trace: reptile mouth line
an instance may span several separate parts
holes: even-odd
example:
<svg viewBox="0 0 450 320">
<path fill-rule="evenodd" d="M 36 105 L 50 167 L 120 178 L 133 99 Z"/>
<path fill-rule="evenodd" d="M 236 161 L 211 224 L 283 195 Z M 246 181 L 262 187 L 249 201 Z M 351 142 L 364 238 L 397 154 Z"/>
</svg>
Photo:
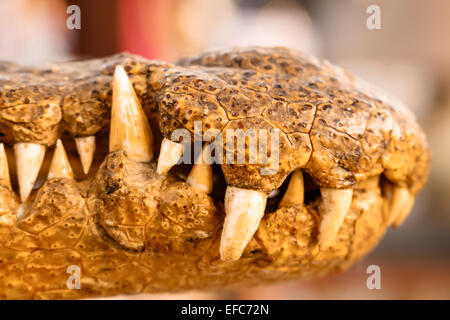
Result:
<svg viewBox="0 0 450 320">
<path fill-rule="evenodd" d="M 365 87 L 362 81 L 325 61 L 283 48 L 237 48 L 229 51 L 208 53 L 183 60 L 173 65 L 124 54 L 103 59 L 51 66 L 47 69 L 34 69 L 0 62 L 0 236 L 0 298 L 57 298 L 99 296 L 122 293 L 170 291 L 219 287 L 241 283 L 251 284 L 294 278 L 306 278 L 346 269 L 375 246 L 389 226 L 402 224 L 411 210 L 417 193 L 426 181 L 430 158 L 426 140 L 411 114 L 400 105 L 386 103 Z M 207 164 L 190 149 L 191 164 L 177 164 L 185 151 L 182 141 L 170 139 L 172 133 L 181 127 L 194 134 L 194 122 L 202 119 L 202 133 L 212 128 L 227 135 L 227 129 L 280 129 L 279 171 L 272 175 L 262 175 L 260 164 Z M 66 268 L 75 265 L 82 269 L 81 290 L 66 289 Z"/>
<path fill-rule="evenodd" d="M 225 176 L 218 174 L 219 170 L 201 159 L 199 155 L 194 165 L 186 167 L 178 166 L 178 170 L 172 170 L 178 179 L 206 194 L 210 194 L 214 189 L 213 200 L 218 203 L 217 210 L 224 208 L 226 214 L 221 239 L 221 256 L 223 260 L 238 260 L 257 229 L 262 218 L 279 207 L 292 207 L 311 203 L 315 200 L 319 200 L 321 209 L 322 219 L 318 239 L 320 248 L 327 248 L 333 243 L 352 203 L 353 188 L 341 189 L 319 188 L 308 175 L 306 193 L 304 173 L 300 170 L 294 171 L 283 185 L 269 193 L 229 186 L 222 190 L 216 186 L 227 186 Z M 114 74 L 113 91 L 113 103 L 111 115 L 111 127 L 109 133 L 109 154 L 123 150 L 125 155 L 129 160 L 144 163 L 156 163 L 154 157 L 153 135 L 147 119 L 132 85 L 124 69 L 118 65 Z M 23 203 L 17 212 L 18 221 L 26 219 L 29 214 L 25 213 L 26 202 L 36 181 L 29 181 L 29 177 L 38 176 L 46 150 L 29 143 L 19 149 L 15 146 L 16 154 L 19 158 L 17 171 L 20 195 Z M 162 176 L 175 166 L 183 154 L 183 149 L 179 144 L 163 138 L 157 163 L 157 173 Z M 58 139 L 46 179 L 59 178 L 74 178 L 73 171 L 62 143 Z M 389 214 L 394 224 L 399 225 L 405 218 L 412 206 L 414 199 L 405 188 L 407 193 L 406 197 L 393 197 L 390 207 L 397 211 Z M 133 249 L 143 249 L 143 244 L 130 244 L 123 240 L 123 235 L 117 233 L 116 226 L 114 222 L 100 222 L 110 236 L 126 247 Z M 92 152 L 97 148 L 94 144 L 86 149 L 77 148 L 79 153 Z M 393 194 L 404 194 L 404 191 L 393 191 Z M 22 158 L 29 159 L 25 164 Z M 87 156 L 93 159 L 93 153 Z M 379 175 L 374 178 L 379 182 Z M 87 157 L 81 154 L 81 159 Z M 37 159 L 41 161 L 32 162 Z"/>
</svg>

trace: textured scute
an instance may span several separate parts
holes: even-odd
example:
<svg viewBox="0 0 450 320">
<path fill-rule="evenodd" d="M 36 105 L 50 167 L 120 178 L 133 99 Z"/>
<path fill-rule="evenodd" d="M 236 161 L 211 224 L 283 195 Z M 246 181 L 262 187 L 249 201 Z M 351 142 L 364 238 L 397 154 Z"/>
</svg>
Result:
<svg viewBox="0 0 450 320">
<path fill-rule="evenodd" d="M 0 218 L 3 214 L 7 214 L 12 211 L 15 211 L 19 204 L 19 200 L 17 195 L 10 189 L 0 185 Z"/>
<path fill-rule="evenodd" d="M 156 173 L 155 168 L 149 167 L 146 164 L 129 161 L 124 151 L 109 153 L 97 174 L 96 179 L 90 192 L 89 205 L 94 214 L 98 215 L 99 221 L 102 226 L 110 236 L 126 248 L 137 250 L 142 250 L 145 242 L 145 224 L 156 215 L 155 199 L 151 196 L 155 194 L 155 190 L 162 181 Z"/>
<path fill-rule="evenodd" d="M 178 93 L 174 93 L 166 90 L 160 101 L 161 109 L 174 118 L 177 122 L 174 129 L 178 128 L 177 123 L 179 123 L 189 131 L 194 132 L 194 121 L 201 121 L 201 131 L 202 135 L 209 129 L 215 129 L 220 131 L 226 124 L 228 121 L 227 115 L 218 102 L 215 96 L 210 94 L 191 90 L 190 92 Z"/>
<path fill-rule="evenodd" d="M 258 229 L 256 236 L 261 242 L 264 249 L 270 255 L 276 258 L 277 262 L 281 265 L 287 266 L 296 265 L 304 261 L 312 260 L 313 249 L 316 244 L 314 240 L 317 236 L 316 232 L 318 223 L 318 219 L 314 214 L 310 214 L 304 205 L 298 205 L 294 207 L 287 207 L 281 208 L 264 219 Z"/>
<path fill-rule="evenodd" d="M 58 103 L 54 101 L 43 101 L 37 104 L 25 104 L 13 106 L 0 111 L 1 127 L 5 128 L 5 133 L 3 133 L 9 141 L 31 142 L 38 141 L 44 145 L 51 145 L 60 136 L 59 128 L 59 124 L 62 118 L 62 113 Z"/>
<path fill-rule="evenodd" d="M 269 122 L 261 117 L 247 119 L 238 119 L 230 121 L 223 131 L 223 140 L 224 152 L 222 160 L 222 168 L 227 184 L 247 189 L 254 189 L 269 192 L 279 187 L 283 182 L 288 174 L 296 169 L 304 166 L 308 161 L 311 155 L 312 149 L 308 135 L 298 134 L 287 135 L 282 131 L 277 128 L 272 126 Z M 245 141 L 245 155 L 241 152 L 237 141 Z M 275 139 L 274 134 L 279 136 L 276 145 L 277 150 L 272 150 L 272 139 Z M 252 140 L 255 147 L 257 142 L 258 149 L 251 149 Z M 261 131 L 266 132 L 266 134 L 261 136 Z M 241 162 L 238 157 L 243 157 Z M 234 139 L 235 136 L 242 138 Z"/>
</svg>

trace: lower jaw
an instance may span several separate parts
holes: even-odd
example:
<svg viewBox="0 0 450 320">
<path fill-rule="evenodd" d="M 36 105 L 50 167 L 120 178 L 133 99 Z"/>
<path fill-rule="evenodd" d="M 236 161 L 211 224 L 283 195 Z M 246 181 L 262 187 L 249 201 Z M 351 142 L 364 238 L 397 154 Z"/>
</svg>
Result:
<svg viewBox="0 0 450 320">
<path fill-rule="evenodd" d="M 335 240 L 327 249 L 319 248 L 317 239 L 321 217 L 319 213 L 320 197 L 306 197 L 305 204 L 277 209 L 275 204 L 263 217 L 257 231 L 246 247 L 240 259 L 233 262 L 221 261 L 219 251 L 221 230 L 224 218 L 223 203 L 193 188 L 180 177 L 170 173 L 161 177 L 156 174 L 156 164 L 146 165 L 146 174 L 140 170 L 142 164 L 119 160 L 115 169 L 107 168 L 106 160 L 95 175 L 80 183 L 64 178 L 49 179 L 28 201 L 21 221 L 16 221 L 14 209 L 0 213 L 0 260 L 8 262 L 0 267 L 0 276 L 8 275 L 8 282 L 13 284 L 9 290 L 3 281 L 0 285 L 0 295 L 9 298 L 69 298 L 143 292 L 173 291 L 256 284 L 294 278 L 307 278 L 345 269 L 370 251 L 387 229 L 389 220 L 386 203 L 378 183 L 365 182 L 355 185 L 351 207 Z M 145 221 L 124 223 L 121 231 L 127 230 L 132 240 L 134 235 L 142 242 L 142 247 L 131 248 L 123 245 L 114 238 L 108 228 L 120 227 L 120 224 L 100 222 L 101 216 L 123 207 L 137 209 Z M 69 290 L 66 286 L 66 267 L 77 264 L 82 269 L 81 290 Z M 29 225 L 35 226 L 37 221 L 48 221 L 49 225 L 39 231 L 32 231 L 25 221 L 30 218 Z M 115 179 L 123 181 L 122 187 L 106 192 L 105 185 Z M 12 191 L 1 189 L 2 197 L 12 198 Z M 66 235 L 65 241 L 60 242 L 62 233 Z M 121 172 L 116 171 L 122 161 Z M 134 195 L 132 204 L 128 195 Z M 55 189 L 58 196 L 55 204 Z M 12 265 L 15 271 L 10 273 Z"/>
</svg>

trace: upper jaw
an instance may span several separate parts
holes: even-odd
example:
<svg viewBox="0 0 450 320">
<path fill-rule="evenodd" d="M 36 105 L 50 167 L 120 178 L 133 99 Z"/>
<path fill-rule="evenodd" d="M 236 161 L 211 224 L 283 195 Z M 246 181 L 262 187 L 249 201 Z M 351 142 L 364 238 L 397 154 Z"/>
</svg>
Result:
<svg viewBox="0 0 450 320">
<path fill-rule="evenodd" d="M 109 153 L 91 186 L 89 193 L 89 206 L 101 225 L 111 237 L 121 245 L 132 250 L 143 250 L 146 245 L 145 225 L 156 215 L 156 196 L 164 185 L 174 179 L 166 176 L 168 170 L 160 171 L 160 167 L 167 168 L 166 161 L 174 165 L 173 155 L 182 156 L 178 144 L 164 141 L 158 160 L 158 169 L 153 159 L 153 136 L 145 114 L 123 68 L 118 65 L 114 77 L 114 89 L 109 147 Z M 256 232 L 266 212 L 268 192 L 229 185 L 226 189 L 224 203 L 225 217 L 221 233 L 220 252 L 221 259 L 225 261 L 234 261 L 239 259 Z M 318 243 L 320 249 L 325 250 L 333 244 L 351 206 L 353 192 L 351 188 L 343 189 L 321 188 L 322 201 L 320 205 L 321 223 L 319 228 Z M 186 180 L 187 184 L 206 197 L 213 189 L 212 165 L 207 160 L 206 146 L 196 160 Z M 297 169 L 291 177 L 286 191 L 279 203 L 280 208 L 303 206 L 305 197 L 303 173 Z M 36 159 L 36 153 L 41 154 L 38 162 L 19 162 L 19 177 L 32 178 L 31 173 L 39 169 L 45 151 L 36 144 L 16 146 L 16 155 L 21 159 Z M 58 141 L 48 175 L 50 181 L 56 178 L 74 180 L 74 176 L 61 141 Z M 8 165 L 2 144 L 0 154 L 0 179 L 4 187 L 10 188 Z M 393 190 L 391 210 L 400 211 L 401 204 L 410 199 L 408 192 Z M 22 202 L 28 198 L 30 181 L 19 180 Z M 391 223 L 404 219 L 404 210 L 393 219 Z"/>
<path fill-rule="evenodd" d="M 304 168 L 320 186 L 330 188 L 347 188 L 372 176 L 384 173 L 394 184 L 409 188 L 415 194 L 423 185 L 427 177 L 430 157 L 428 147 L 421 131 L 409 113 L 372 97 L 358 88 L 352 88 L 357 84 L 346 78 L 341 80 L 342 86 L 326 88 L 322 91 L 306 88 L 310 100 L 303 103 L 291 103 L 282 92 L 290 89 L 283 86 L 251 91 L 239 81 L 240 91 L 234 93 L 236 99 L 226 100 L 226 92 L 236 90 L 236 86 L 226 82 L 226 71 L 239 75 L 250 84 L 244 68 L 232 68 L 225 70 L 226 53 L 208 53 L 197 59 L 186 59 L 181 67 L 126 54 L 84 62 L 70 63 L 35 69 L 8 65 L 3 69 L 0 121 L 1 140 L 11 145 L 18 143 L 33 143 L 49 147 L 55 144 L 63 131 L 68 131 L 77 141 L 86 172 L 88 172 L 91 154 L 83 150 L 79 139 L 91 140 L 89 147 L 92 151 L 93 140 L 101 130 L 109 130 L 110 108 L 113 97 L 112 78 L 116 65 L 122 65 L 128 74 L 145 113 L 151 122 L 160 122 L 160 128 L 153 127 L 153 135 L 159 131 L 169 140 L 175 126 L 190 128 L 195 115 L 188 116 L 189 107 L 199 106 L 203 112 L 200 116 L 205 117 L 204 126 L 208 124 L 219 130 L 235 125 L 257 127 L 255 122 L 246 120 L 242 110 L 238 110 L 239 115 L 235 117 L 221 106 L 228 106 L 253 97 L 258 92 L 263 97 L 270 96 L 273 101 L 268 107 L 255 106 L 273 125 L 285 128 L 287 133 L 281 140 L 288 140 L 292 147 L 281 152 L 281 158 L 286 164 L 283 175 L 276 181 L 249 182 L 243 178 L 246 168 L 224 167 L 225 171 L 239 171 L 237 175 L 229 174 L 227 181 L 233 186 L 268 191 L 279 186 L 288 174 L 298 168 Z M 287 54 L 287 50 L 268 48 L 256 52 L 273 52 L 296 65 L 309 59 Z M 277 119 L 277 103 L 284 110 L 305 116 L 304 122 Z M 328 103 L 312 103 L 319 93 L 323 95 L 328 91 L 333 93 L 332 109 Z M 254 49 L 236 48 L 233 52 L 233 56 L 249 59 Z M 329 67 L 311 58 L 311 62 L 322 72 L 335 72 Z M 179 97 L 177 110 L 169 109 L 171 100 L 165 97 L 169 95 Z M 361 111 L 350 113 L 337 105 L 342 101 Z M 301 83 L 306 78 L 292 76 L 288 79 Z M 210 107 L 215 95 L 221 104 Z M 208 62 L 208 66 L 198 67 L 204 57 Z M 246 68 L 255 74 L 250 63 Z M 186 102 L 185 108 L 181 108 L 181 100 Z M 182 122 L 182 115 L 187 119 L 187 123 Z M 269 79 L 260 78 L 265 81 L 270 84 Z M 288 160 L 282 157 L 289 154 Z"/>
</svg>

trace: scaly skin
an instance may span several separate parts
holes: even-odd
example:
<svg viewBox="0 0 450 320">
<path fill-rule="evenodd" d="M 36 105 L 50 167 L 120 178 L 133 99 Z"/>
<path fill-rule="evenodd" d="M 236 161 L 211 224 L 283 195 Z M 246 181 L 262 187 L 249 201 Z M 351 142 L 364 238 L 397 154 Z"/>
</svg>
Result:
<svg viewBox="0 0 450 320">
<path fill-rule="evenodd" d="M 246 48 L 205 54 L 180 61 L 177 66 L 124 54 L 103 59 L 63 64 L 34 69 L 7 63 L 0 64 L 0 139 L 9 146 L 18 142 L 30 142 L 52 146 L 65 130 L 75 137 L 98 135 L 108 130 L 111 99 L 111 81 L 114 67 L 119 64 L 125 67 L 151 124 L 157 148 L 162 137 L 169 138 L 174 129 L 183 127 L 193 131 L 193 120 L 203 120 L 203 129 L 250 128 L 280 128 L 280 170 L 273 176 L 260 176 L 258 165 L 221 165 L 227 185 L 269 192 L 279 187 L 292 171 L 300 169 L 311 177 L 310 188 L 354 188 L 352 204 L 337 237 L 328 249 L 318 248 L 317 237 L 321 216 L 319 208 L 320 198 L 307 193 L 305 204 L 275 209 L 269 206 L 257 232 L 237 262 L 222 262 L 219 257 L 219 242 L 224 216 L 222 199 L 202 193 L 185 182 L 183 175 L 176 171 L 160 176 L 156 173 L 156 160 L 146 164 L 131 161 L 123 151 L 108 153 L 95 175 L 79 182 L 66 178 L 51 178 L 22 205 L 20 218 L 15 218 L 20 203 L 15 193 L 6 186 L 0 186 L 0 299 L 30 299 L 75 298 L 123 293 L 152 292 L 215 288 L 317 276 L 345 269 L 373 248 L 389 226 L 389 198 L 382 185 L 405 187 L 415 196 L 427 178 L 430 153 L 423 134 L 408 110 L 365 87 L 350 74 L 326 62 L 283 48 Z M 67 269 L 71 264 L 81 267 L 81 290 L 71 290 L 66 287 Z"/>
</svg>

